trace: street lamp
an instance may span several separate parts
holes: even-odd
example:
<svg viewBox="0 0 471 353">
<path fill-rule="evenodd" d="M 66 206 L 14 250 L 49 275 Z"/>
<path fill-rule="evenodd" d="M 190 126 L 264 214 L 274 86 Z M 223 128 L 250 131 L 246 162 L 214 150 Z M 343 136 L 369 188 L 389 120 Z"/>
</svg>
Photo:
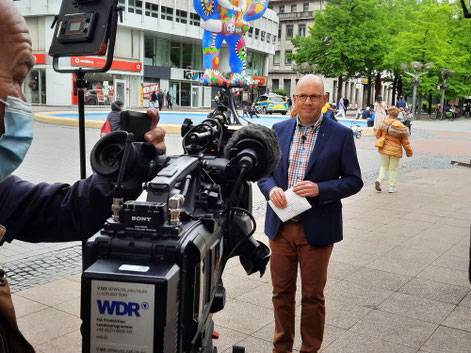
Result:
<svg viewBox="0 0 471 353">
<path fill-rule="evenodd" d="M 464 0 L 461 0 L 462 9 L 463 9 L 465 19 L 466 18 L 471 18 L 471 14 L 469 12 L 467 8 Z M 469 1 L 469 6 L 471 10 L 471 1 Z"/>
<path fill-rule="evenodd" d="M 413 61 L 409 64 L 401 63 L 401 67 L 405 72 L 406 74 L 410 75 L 413 79 L 411 83 L 413 87 L 413 91 L 412 114 L 415 119 L 416 105 L 416 98 L 417 88 L 420 84 L 419 78 L 427 73 L 434 65 L 433 63 L 429 63 L 423 64 L 417 61 Z M 413 73 L 406 71 L 408 68 L 412 68 L 414 71 Z M 426 72 L 419 73 L 423 68 Z"/>
<path fill-rule="evenodd" d="M 445 92 L 447 88 L 446 83 L 447 79 L 455 73 L 455 71 L 442 68 L 438 70 L 442 78 L 442 83 L 443 84 L 438 87 L 442 91 L 442 95 L 440 105 L 441 109 L 440 110 L 441 118 L 444 118 L 444 108 Z"/>
</svg>

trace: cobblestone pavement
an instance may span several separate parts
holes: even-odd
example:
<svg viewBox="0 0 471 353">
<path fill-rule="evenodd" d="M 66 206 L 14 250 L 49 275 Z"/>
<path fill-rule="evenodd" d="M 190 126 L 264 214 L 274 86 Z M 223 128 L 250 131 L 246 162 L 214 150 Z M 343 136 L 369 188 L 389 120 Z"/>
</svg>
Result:
<svg viewBox="0 0 471 353">
<path fill-rule="evenodd" d="M 81 244 L 77 242 L 58 244 L 29 244 L 15 241 L 0 248 L 0 267 L 6 269 L 14 292 L 67 277 L 81 272 Z M 77 128 L 39 123 L 35 123 L 35 139 L 25 161 L 15 174 L 32 182 L 66 182 L 71 183 L 77 180 L 79 175 Z M 462 120 L 453 122 L 414 122 L 411 140 L 412 145 L 419 140 L 423 143 L 425 152 L 415 154 L 413 158 L 403 158 L 401 162 L 399 184 L 403 175 L 416 170 L 456 168 L 450 164 L 451 159 L 469 161 L 471 153 L 471 134 L 464 131 L 471 131 L 471 120 Z M 376 178 L 378 170 L 378 155 L 374 146 L 375 137 L 363 137 L 356 142 L 365 187 L 370 187 Z M 254 186 L 253 201 L 253 214 L 257 220 L 264 217 L 266 203 L 258 188 Z M 167 135 L 166 141 L 170 154 L 181 154 L 180 137 L 176 135 Z M 98 139 L 99 133 L 98 129 L 86 129 L 87 150 L 89 152 Z M 437 146 L 437 141 L 445 142 L 440 150 L 434 150 L 433 146 Z M 460 152 L 463 147 L 467 154 Z M 88 165 L 88 174 L 92 173 Z M 456 143 L 461 144 L 455 149 Z"/>
</svg>

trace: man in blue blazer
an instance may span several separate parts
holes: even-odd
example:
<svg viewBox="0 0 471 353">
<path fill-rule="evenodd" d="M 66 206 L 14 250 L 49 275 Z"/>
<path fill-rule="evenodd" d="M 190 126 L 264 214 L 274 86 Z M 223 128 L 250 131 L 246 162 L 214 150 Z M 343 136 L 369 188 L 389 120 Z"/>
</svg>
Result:
<svg viewBox="0 0 471 353">
<path fill-rule="evenodd" d="M 323 292 L 327 278 L 327 269 L 334 242 L 342 241 L 342 208 L 341 199 L 357 193 L 363 187 L 352 131 L 331 119 L 324 118 L 321 111 L 327 100 L 322 80 L 316 75 L 305 75 L 297 84 L 297 94 L 292 96 L 298 112 L 298 117 L 273 125 L 273 128 L 278 135 L 282 153 L 281 161 L 270 176 L 259 181 L 258 185 L 267 200 L 271 200 L 277 208 L 289 207 L 284 191 L 290 188 L 299 196 L 306 197 L 312 207 L 308 210 L 288 221 L 282 223 L 271 207 L 267 207 L 265 226 L 265 232 L 268 236 L 272 253 L 270 264 L 273 288 L 273 300 L 275 320 L 275 328 L 273 353 L 291 353 L 294 340 L 295 301 L 296 283 L 298 264 L 301 270 L 302 290 L 301 334 L 302 340 L 301 353 L 316 352 L 320 349 L 323 337 L 325 318 L 325 301 Z"/>
</svg>

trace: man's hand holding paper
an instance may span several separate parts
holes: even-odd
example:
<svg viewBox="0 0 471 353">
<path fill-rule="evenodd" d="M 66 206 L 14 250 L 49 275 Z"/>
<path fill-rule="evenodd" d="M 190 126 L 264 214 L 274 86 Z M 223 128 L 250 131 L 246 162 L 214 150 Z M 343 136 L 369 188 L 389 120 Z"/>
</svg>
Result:
<svg viewBox="0 0 471 353">
<path fill-rule="evenodd" d="M 284 222 L 298 215 L 311 207 L 310 203 L 307 201 L 306 196 L 317 196 L 319 192 L 318 191 L 317 184 L 307 181 L 302 181 L 294 186 L 294 187 L 285 191 L 278 187 L 271 190 L 269 195 L 270 199 L 269 204 L 280 219 L 280 220 Z M 314 184 L 315 188 L 312 188 Z"/>
</svg>

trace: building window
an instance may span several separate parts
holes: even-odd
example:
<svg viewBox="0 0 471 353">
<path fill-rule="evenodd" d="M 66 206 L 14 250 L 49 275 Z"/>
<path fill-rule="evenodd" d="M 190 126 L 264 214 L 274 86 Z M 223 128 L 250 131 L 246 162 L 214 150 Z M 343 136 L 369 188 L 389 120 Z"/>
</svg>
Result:
<svg viewBox="0 0 471 353">
<path fill-rule="evenodd" d="M 261 41 L 265 41 L 265 36 L 266 32 L 265 31 L 261 31 Z"/>
<path fill-rule="evenodd" d="M 280 51 L 275 51 L 275 54 L 273 58 L 273 65 L 279 65 L 280 63 Z"/>
<path fill-rule="evenodd" d="M 136 3 L 136 14 L 138 14 L 142 15 L 143 3 L 141 0 L 137 0 Z"/>
<path fill-rule="evenodd" d="M 162 6 L 161 9 L 161 19 L 164 19 L 169 21 L 173 21 L 173 8 Z"/>
<path fill-rule="evenodd" d="M 125 3 L 125 0 L 119 0 L 118 3 L 119 5 L 123 5 L 124 7 Z"/>
<path fill-rule="evenodd" d="M 281 38 L 281 35 L 282 27 L 283 26 L 279 25 L 278 30 L 278 37 Z"/>
<path fill-rule="evenodd" d="M 289 58 L 288 54 L 290 54 L 293 52 L 291 51 L 286 51 L 285 54 L 285 64 L 290 65 L 292 62 L 291 58 Z"/>
<path fill-rule="evenodd" d="M 196 26 L 200 26 L 200 16 L 198 14 L 194 13 L 190 13 L 190 24 Z"/>
<path fill-rule="evenodd" d="M 181 66 L 181 43 L 172 41 L 171 44 L 170 56 L 171 66 L 172 67 L 180 68 Z"/>
<path fill-rule="evenodd" d="M 255 39 L 258 40 L 260 31 L 260 29 L 256 28 L 255 29 Z"/>
<path fill-rule="evenodd" d="M 146 16 L 150 16 L 156 18 L 158 18 L 158 5 L 150 3 L 146 3 L 146 7 L 145 14 Z"/>
<path fill-rule="evenodd" d="M 298 32 L 299 36 L 304 37 L 306 36 L 306 25 L 304 24 L 299 24 L 298 27 Z"/>
<path fill-rule="evenodd" d="M 309 11 L 309 3 L 304 3 L 303 6 L 303 11 L 305 12 Z"/>
<path fill-rule="evenodd" d="M 128 12 L 133 13 L 135 12 L 135 0 L 128 0 Z"/>
<path fill-rule="evenodd" d="M 279 8 L 279 13 L 284 13 L 285 11 L 285 6 L 284 5 L 280 5 Z"/>
<path fill-rule="evenodd" d="M 273 38 L 273 44 L 276 44 L 277 40 L 277 36 L 274 35 Z"/>
<path fill-rule="evenodd" d="M 267 35 L 266 39 L 267 43 L 270 43 L 271 41 L 271 34 L 269 33 L 267 33 Z"/>
<path fill-rule="evenodd" d="M 250 27 L 248 33 L 248 37 L 251 38 L 253 37 L 253 27 Z"/>
<path fill-rule="evenodd" d="M 297 11 L 297 4 L 292 4 L 291 7 L 291 11 L 292 13 Z"/>
<path fill-rule="evenodd" d="M 269 4 L 271 5 L 268 5 L 268 9 L 274 10 L 273 9 L 273 5 Z"/>
<path fill-rule="evenodd" d="M 291 88 L 291 79 L 285 79 L 283 80 L 284 85 L 284 89 L 287 93 L 288 96 L 290 96 Z"/>
<path fill-rule="evenodd" d="M 288 39 L 293 38 L 293 25 L 286 25 L 286 39 Z"/>
<path fill-rule="evenodd" d="M 278 89 L 279 89 L 279 79 L 272 79 L 272 90 L 274 91 Z"/>
<path fill-rule="evenodd" d="M 176 12 L 176 22 L 179 22 L 185 24 L 187 23 L 187 15 L 188 15 L 187 11 L 185 11 L 177 9 Z"/>
</svg>

